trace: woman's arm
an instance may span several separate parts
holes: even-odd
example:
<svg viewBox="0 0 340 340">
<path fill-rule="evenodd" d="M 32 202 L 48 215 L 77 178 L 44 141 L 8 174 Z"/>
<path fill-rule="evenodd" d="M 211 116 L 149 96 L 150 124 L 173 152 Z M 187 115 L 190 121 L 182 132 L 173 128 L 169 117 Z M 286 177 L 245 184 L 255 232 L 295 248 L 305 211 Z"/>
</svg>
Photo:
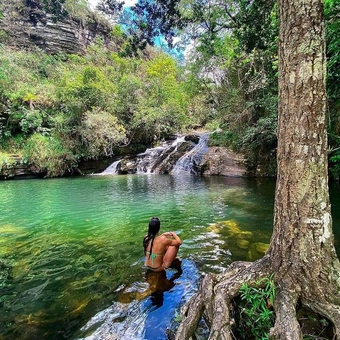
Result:
<svg viewBox="0 0 340 340">
<path fill-rule="evenodd" d="M 182 243 L 182 241 L 179 237 L 175 232 L 167 232 L 162 234 L 166 237 L 167 242 L 166 243 L 167 246 L 180 246 Z"/>
</svg>

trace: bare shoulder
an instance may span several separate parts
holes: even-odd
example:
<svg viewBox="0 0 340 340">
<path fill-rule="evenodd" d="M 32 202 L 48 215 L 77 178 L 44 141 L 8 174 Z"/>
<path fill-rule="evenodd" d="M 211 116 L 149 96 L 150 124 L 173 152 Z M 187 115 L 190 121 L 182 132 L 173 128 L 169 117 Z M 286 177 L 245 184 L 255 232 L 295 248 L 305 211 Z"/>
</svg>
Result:
<svg viewBox="0 0 340 340">
<path fill-rule="evenodd" d="M 171 238 L 166 234 L 168 233 L 163 233 L 165 234 L 160 235 L 159 240 L 162 244 L 168 245 L 169 241 L 171 241 Z"/>
</svg>

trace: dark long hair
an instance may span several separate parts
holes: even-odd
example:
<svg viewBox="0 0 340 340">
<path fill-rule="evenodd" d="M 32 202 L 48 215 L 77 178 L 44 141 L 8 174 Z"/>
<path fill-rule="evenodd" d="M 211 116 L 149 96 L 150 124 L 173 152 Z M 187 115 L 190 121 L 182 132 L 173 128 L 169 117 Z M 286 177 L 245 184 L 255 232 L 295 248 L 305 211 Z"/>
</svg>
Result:
<svg viewBox="0 0 340 340">
<path fill-rule="evenodd" d="M 146 251 L 147 247 L 151 240 L 151 244 L 149 253 L 149 257 L 151 256 L 154 239 L 159 231 L 160 229 L 160 222 L 159 218 L 155 217 L 154 217 L 149 221 L 148 234 L 144 237 L 143 241 L 144 253 L 146 256 Z"/>
</svg>

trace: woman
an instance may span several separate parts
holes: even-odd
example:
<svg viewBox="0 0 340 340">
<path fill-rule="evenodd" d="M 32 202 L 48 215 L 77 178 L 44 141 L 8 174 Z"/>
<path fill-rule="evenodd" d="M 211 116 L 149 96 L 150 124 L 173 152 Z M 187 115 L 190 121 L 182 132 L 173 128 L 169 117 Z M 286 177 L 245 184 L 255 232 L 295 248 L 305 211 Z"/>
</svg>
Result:
<svg viewBox="0 0 340 340">
<path fill-rule="evenodd" d="M 143 242 L 144 252 L 146 257 L 145 264 L 149 270 L 156 271 L 156 272 L 163 271 L 171 266 L 176 257 L 179 247 L 182 243 L 181 239 L 173 232 L 166 232 L 159 236 L 158 235 L 160 228 L 160 221 L 157 217 L 153 217 L 149 223 L 148 234 L 144 237 Z"/>
</svg>

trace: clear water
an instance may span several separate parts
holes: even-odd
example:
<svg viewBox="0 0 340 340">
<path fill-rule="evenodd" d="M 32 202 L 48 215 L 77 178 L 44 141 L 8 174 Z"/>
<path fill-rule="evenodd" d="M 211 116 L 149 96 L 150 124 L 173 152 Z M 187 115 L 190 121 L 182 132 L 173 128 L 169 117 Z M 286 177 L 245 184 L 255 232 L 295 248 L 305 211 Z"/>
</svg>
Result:
<svg viewBox="0 0 340 340">
<path fill-rule="evenodd" d="M 234 260 L 254 260 L 262 255 L 261 251 L 269 241 L 272 232 L 273 214 L 274 182 L 267 180 L 260 181 L 230 178 L 156 175 L 129 175 L 123 176 L 73 178 L 0 182 L 0 339 L 61 339 L 83 337 L 79 331 L 96 313 L 121 303 L 135 303 L 136 308 L 143 308 L 151 303 L 146 291 L 145 271 L 143 265 L 142 237 L 146 234 L 148 220 L 153 216 L 160 216 L 162 230 L 175 230 L 184 241 L 179 254 L 183 261 L 183 274 L 178 280 L 178 289 L 169 290 L 173 294 L 162 295 L 163 323 L 169 322 L 182 297 L 187 295 L 195 284 L 200 273 L 208 271 L 219 271 Z M 335 239 L 340 241 L 340 189 L 338 185 L 331 185 Z M 161 338 L 149 335 L 155 326 L 157 310 L 154 306 L 155 313 L 151 319 L 150 313 L 140 312 L 144 317 L 143 335 L 146 339 Z M 168 325 L 157 325 L 164 330 Z"/>
</svg>

